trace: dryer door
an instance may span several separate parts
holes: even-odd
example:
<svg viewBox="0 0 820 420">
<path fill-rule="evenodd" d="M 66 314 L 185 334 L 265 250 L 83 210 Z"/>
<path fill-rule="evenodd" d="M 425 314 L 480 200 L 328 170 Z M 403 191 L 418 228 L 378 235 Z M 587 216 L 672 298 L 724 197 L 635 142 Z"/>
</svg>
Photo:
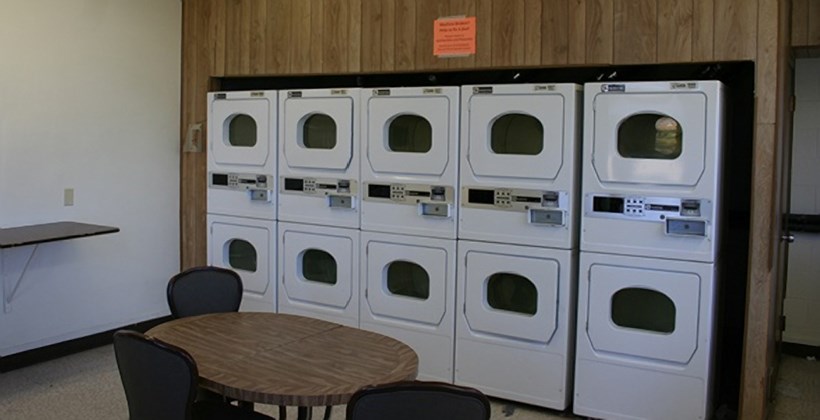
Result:
<svg viewBox="0 0 820 420">
<path fill-rule="evenodd" d="M 443 175 L 450 160 L 456 157 L 449 155 L 450 143 L 457 140 L 449 137 L 454 116 L 450 112 L 450 99 L 443 96 L 386 96 L 371 98 L 368 103 L 368 133 L 367 158 L 373 171 L 377 173 L 405 174 L 439 176 Z"/>
<path fill-rule="evenodd" d="M 469 127 L 467 153 L 470 170 L 477 176 L 484 176 L 546 180 L 555 180 L 563 164 L 564 147 L 572 147 L 564 144 L 564 101 L 561 95 L 497 95 L 475 95 L 470 98 L 469 109 Z"/>
<path fill-rule="evenodd" d="M 284 138 L 279 140 L 283 142 L 284 158 L 282 164 L 292 168 L 305 168 L 343 170 L 347 169 L 353 158 L 353 100 L 349 97 L 310 97 L 306 98 L 288 98 L 284 100 L 283 111 Z"/>
<path fill-rule="evenodd" d="M 465 308 L 465 318 L 471 330 L 510 338 L 542 343 L 549 343 L 555 333 L 558 313 L 559 262 L 555 260 L 477 251 L 467 251 L 466 258 Z"/>
<path fill-rule="evenodd" d="M 697 273 L 669 271 L 658 269 L 601 264 L 593 264 L 588 271 L 588 277 L 587 334 L 593 348 L 598 351 L 685 364 L 692 358 L 698 346 L 698 331 L 701 279 Z"/>
<path fill-rule="evenodd" d="M 282 242 L 284 261 L 279 262 L 283 265 L 283 294 L 290 300 L 306 302 L 315 305 L 322 305 L 335 308 L 346 308 L 352 299 L 352 284 L 354 280 L 352 274 L 353 255 L 352 250 L 359 245 L 349 236 L 326 234 L 318 234 L 291 230 L 284 232 Z"/>
<path fill-rule="evenodd" d="M 698 184 L 705 170 L 707 142 L 713 142 L 718 140 L 708 138 L 706 130 L 707 99 L 703 93 L 602 93 L 596 95 L 593 103 L 594 115 L 594 126 L 592 150 L 592 164 L 596 175 L 602 183 L 641 184 L 694 187 Z"/>
<path fill-rule="evenodd" d="M 212 114 L 210 118 L 210 152 L 214 161 L 219 164 L 232 165 L 265 166 L 271 156 L 271 147 L 276 143 L 270 140 L 269 114 L 270 101 L 261 97 L 260 99 L 214 99 L 212 106 Z"/>
<path fill-rule="evenodd" d="M 444 321 L 448 299 L 453 300 L 454 296 L 447 296 L 447 283 L 456 281 L 449 273 L 454 267 L 448 267 L 450 250 L 433 245 L 427 246 L 398 243 L 386 239 L 369 241 L 366 247 L 366 303 L 373 316 L 385 319 L 389 318 L 436 326 Z"/>
<path fill-rule="evenodd" d="M 214 221 L 211 225 L 211 260 L 212 264 L 232 269 L 240 275 L 245 292 L 264 295 L 270 284 L 272 264 L 270 258 L 274 255 L 274 251 L 271 247 L 274 232 L 267 227 L 244 224 L 240 220 L 234 221 Z"/>
</svg>

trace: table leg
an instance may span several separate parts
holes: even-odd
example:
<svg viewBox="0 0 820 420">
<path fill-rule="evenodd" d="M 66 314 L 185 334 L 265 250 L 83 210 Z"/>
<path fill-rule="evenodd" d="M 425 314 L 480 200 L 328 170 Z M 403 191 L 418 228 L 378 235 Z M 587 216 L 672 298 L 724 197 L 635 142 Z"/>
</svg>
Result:
<svg viewBox="0 0 820 420">
<path fill-rule="evenodd" d="M 298 420 L 311 420 L 312 418 L 312 407 L 300 407 L 302 406 L 298 407 Z"/>
<path fill-rule="evenodd" d="M 279 420 L 286 420 L 287 418 L 287 411 L 286 406 L 279 406 Z"/>
<path fill-rule="evenodd" d="M 324 415 L 323 420 L 330 420 L 332 412 L 332 406 L 326 406 Z"/>
</svg>

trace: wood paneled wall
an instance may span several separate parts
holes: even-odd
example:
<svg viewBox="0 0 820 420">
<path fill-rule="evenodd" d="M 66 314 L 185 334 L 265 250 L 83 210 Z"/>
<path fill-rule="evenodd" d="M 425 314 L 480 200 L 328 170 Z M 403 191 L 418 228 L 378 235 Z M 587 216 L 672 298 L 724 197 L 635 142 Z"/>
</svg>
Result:
<svg viewBox="0 0 820 420">
<path fill-rule="evenodd" d="M 211 78 L 229 76 L 379 72 L 455 69 L 479 69 L 541 65 L 549 66 L 756 60 L 757 71 L 751 254 L 741 416 L 745 419 L 762 419 L 766 416 L 768 371 L 774 355 L 773 293 L 777 280 L 773 258 L 779 225 L 772 222 L 775 208 L 778 131 L 785 99 L 777 97 L 779 72 L 788 60 L 788 37 L 800 45 L 820 42 L 820 0 L 795 0 L 795 31 L 790 31 L 791 0 L 183 0 L 183 54 L 182 133 L 189 125 L 206 121 L 206 92 L 215 86 Z M 183 153 L 181 161 L 181 249 L 184 268 L 206 263 L 205 203 L 206 191 L 206 153 Z M 471 57 L 440 59 L 432 55 L 432 23 L 436 17 L 457 15 L 477 16 L 477 53 Z"/>
<path fill-rule="evenodd" d="M 820 0 L 793 0 L 792 19 L 791 44 L 796 47 L 820 47 Z"/>
</svg>

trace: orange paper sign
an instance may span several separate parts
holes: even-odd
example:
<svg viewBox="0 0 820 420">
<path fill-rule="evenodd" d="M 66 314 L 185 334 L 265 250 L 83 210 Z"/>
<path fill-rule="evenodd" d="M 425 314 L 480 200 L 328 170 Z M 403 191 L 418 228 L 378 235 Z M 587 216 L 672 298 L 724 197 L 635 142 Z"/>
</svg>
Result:
<svg viewBox="0 0 820 420">
<path fill-rule="evenodd" d="M 434 55 L 439 57 L 444 56 L 456 56 L 471 55 L 476 53 L 476 17 L 460 17 L 456 18 L 441 18 L 434 21 Z"/>
</svg>

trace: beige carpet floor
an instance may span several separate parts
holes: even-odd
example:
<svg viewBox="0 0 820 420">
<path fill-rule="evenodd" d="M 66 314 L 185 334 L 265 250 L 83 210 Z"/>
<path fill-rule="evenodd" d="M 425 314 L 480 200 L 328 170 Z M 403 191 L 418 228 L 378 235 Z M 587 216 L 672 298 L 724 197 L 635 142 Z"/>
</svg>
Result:
<svg viewBox="0 0 820 420">
<path fill-rule="evenodd" d="M 0 374 L 0 420 L 97 419 L 127 419 L 127 408 L 111 346 L 105 346 L 58 359 L 5 373 Z M 784 356 L 781 366 L 773 419 L 816 419 L 820 410 L 820 363 L 794 357 Z M 501 400 L 492 399 L 492 419 L 537 420 L 574 418 L 571 413 L 563 413 Z M 276 416 L 278 412 L 275 407 L 257 405 L 257 410 Z M 343 406 L 333 410 L 333 420 L 340 420 L 344 418 Z M 319 408 L 314 415 L 314 419 L 321 418 L 323 410 Z M 295 419 L 295 411 L 288 413 L 288 419 Z"/>
</svg>

